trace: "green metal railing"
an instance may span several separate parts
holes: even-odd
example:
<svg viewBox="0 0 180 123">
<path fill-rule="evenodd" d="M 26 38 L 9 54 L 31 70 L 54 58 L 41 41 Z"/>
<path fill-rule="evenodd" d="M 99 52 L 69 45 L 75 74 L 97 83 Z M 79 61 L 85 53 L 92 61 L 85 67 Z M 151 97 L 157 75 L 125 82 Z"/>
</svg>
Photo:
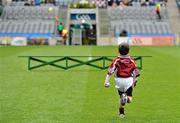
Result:
<svg viewBox="0 0 180 123">
<path fill-rule="evenodd" d="M 107 62 L 111 62 L 116 56 L 19 56 L 22 57 L 27 57 L 28 59 L 28 70 L 31 70 L 39 68 L 45 66 L 49 65 L 55 67 L 60 68 L 66 70 L 77 67 L 84 65 L 86 65 L 99 69 L 103 70 L 108 68 L 109 67 L 109 63 L 108 65 Z M 138 65 L 138 69 L 140 69 L 140 71 L 143 67 L 143 61 L 142 63 L 143 57 L 152 57 L 150 56 L 133 56 L 135 60 L 139 62 Z M 57 58 L 54 60 L 48 61 L 43 59 L 44 58 Z M 35 61 L 41 63 L 37 65 L 32 65 L 32 61 Z M 56 63 L 63 62 L 66 64 L 64 65 L 60 65 Z M 95 63 L 99 62 L 100 60 L 101 64 L 99 65 L 93 63 Z M 82 60 L 82 58 L 88 59 L 86 61 Z M 74 62 L 75 64 L 70 63 L 70 62 Z"/>
</svg>

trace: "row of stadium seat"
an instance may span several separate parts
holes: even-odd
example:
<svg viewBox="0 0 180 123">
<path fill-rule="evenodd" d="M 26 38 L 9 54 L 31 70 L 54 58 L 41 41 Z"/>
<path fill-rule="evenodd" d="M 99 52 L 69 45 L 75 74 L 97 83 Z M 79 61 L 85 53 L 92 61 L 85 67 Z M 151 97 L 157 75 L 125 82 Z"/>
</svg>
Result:
<svg viewBox="0 0 180 123">
<path fill-rule="evenodd" d="M 19 1 L 15 2 L 17 1 L 12 1 L 10 4 L 10 6 L 25 6 L 23 5 L 27 2 L 23 1 Z"/>
<path fill-rule="evenodd" d="M 53 6 L 30 6 L 26 7 L 22 6 L 8 6 L 4 8 L 4 19 L 16 20 L 29 19 L 43 19 L 43 20 L 45 19 L 50 20 L 54 19 L 54 17 L 58 15 L 58 7 Z M 49 8 L 51 7 L 51 11 L 49 11 Z"/>
<path fill-rule="evenodd" d="M 29 2 L 25 1 L 13 1 L 8 5 L 11 6 L 32 6 Z M 49 3 L 44 3 L 39 5 L 43 6 L 53 6 L 55 4 Z"/>
<path fill-rule="evenodd" d="M 110 20 L 119 20 L 117 19 L 126 20 L 149 20 L 147 21 L 152 20 L 157 20 L 157 17 L 154 7 L 126 7 L 124 8 L 108 8 L 108 9 Z M 167 11 L 165 7 L 162 7 L 161 10 L 161 14 L 162 20 L 164 20 L 168 19 L 168 16 Z"/>
<path fill-rule="evenodd" d="M 160 2 L 163 6 L 167 4 L 167 0 L 108 0 L 108 5 L 111 6 L 119 6 L 123 5 L 128 6 L 155 6 L 157 2 Z"/>
<path fill-rule="evenodd" d="M 55 5 L 63 6 L 67 6 L 66 7 L 70 4 L 74 2 L 76 2 L 76 0 L 55 0 Z M 107 7 L 107 1 L 105 0 L 88 0 L 88 1 L 96 4 L 98 8 L 99 7 L 102 8 Z M 10 6 L 24 6 L 24 5 L 28 3 L 25 1 L 16 1 L 18 2 L 14 1 L 10 3 Z M 49 3 L 44 3 L 46 4 L 42 3 L 39 5 L 53 5 Z M 77 1 L 78 3 L 78 0 Z"/>
<path fill-rule="evenodd" d="M 171 34 L 172 32 L 168 21 L 168 17 L 167 8 L 165 7 L 161 7 L 161 18 L 163 19 L 159 20 L 157 17 L 157 13 L 155 11 L 155 7 L 139 7 L 127 6 L 129 7 L 119 8 L 108 8 L 108 14 L 110 22 L 111 30 L 117 37 L 122 30 L 126 30 L 131 34 L 160 34 L 158 35 L 167 34 Z"/>
<path fill-rule="evenodd" d="M 166 22 L 142 22 L 144 23 L 140 22 L 126 22 L 128 21 L 121 22 L 123 21 L 119 22 L 120 21 L 116 22 L 111 22 L 111 30 L 114 31 L 115 35 L 119 35 L 122 30 L 126 30 L 130 33 L 133 34 L 171 34 L 172 32 L 168 23 Z"/>
<path fill-rule="evenodd" d="M 67 6 L 75 0 L 55 0 L 57 6 L 58 5 L 63 6 Z"/>
<path fill-rule="evenodd" d="M 52 33 L 52 35 L 55 31 L 55 22 L 53 21 L 1 21 L 0 24 L 0 33 Z"/>
</svg>

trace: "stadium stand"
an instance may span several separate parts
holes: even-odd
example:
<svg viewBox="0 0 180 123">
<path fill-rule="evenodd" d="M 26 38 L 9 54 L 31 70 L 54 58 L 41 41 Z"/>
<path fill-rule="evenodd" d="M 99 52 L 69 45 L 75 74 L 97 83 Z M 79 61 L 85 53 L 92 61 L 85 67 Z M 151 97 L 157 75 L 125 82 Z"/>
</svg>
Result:
<svg viewBox="0 0 180 123">
<path fill-rule="evenodd" d="M 5 7 L 4 7 L 2 23 L 1 21 L 0 26 L 0 36 L 23 36 L 27 37 L 31 36 L 40 37 L 46 37 L 55 35 L 56 31 L 56 23 L 54 17 L 58 15 L 58 7 L 54 6 L 27 6 L 29 7 L 23 6 L 7 6 Z M 51 9 L 53 10 L 49 11 L 49 7 L 53 8 Z"/>
<path fill-rule="evenodd" d="M 5 16 L 4 14 L 4 19 L 11 20 L 24 20 L 28 19 L 33 20 L 31 19 L 35 20 L 39 20 L 43 19 L 44 21 L 44 19 L 49 20 L 53 20 L 56 15 L 58 15 L 58 8 L 54 6 L 52 6 L 50 7 L 54 10 L 52 11 L 48 11 L 49 7 L 50 6 L 32 6 L 28 7 L 22 6 L 8 6 L 4 8 L 5 14 L 4 12 Z"/>
<path fill-rule="evenodd" d="M 14 0 L 8 5 L 13 6 L 37 6 L 35 5 L 40 6 L 38 5 L 43 6 L 54 6 L 52 5 L 59 6 L 68 7 L 69 4 L 75 1 L 76 0 L 40 0 L 38 3 L 38 0 Z"/>
<path fill-rule="evenodd" d="M 107 8 L 110 10 L 108 10 L 110 17 L 111 20 L 120 20 L 118 19 L 123 20 L 145 20 L 149 21 L 151 20 L 155 20 L 157 19 L 156 14 L 154 10 L 154 7 L 126 7 L 124 8 Z M 165 7 L 164 6 L 161 10 L 161 13 L 162 19 L 167 19 L 168 17 L 167 12 Z"/>
<path fill-rule="evenodd" d="M 123 6 L 153 6 L 157 3 L 155 2 L 159 2 L 162 4 L 160 5 L 166 6 L 167 2 L 167 0 L 108 0 L 108 6 L 113 6 L 113 7 L 125 5 Z"/>
<path fill-rule="evenodd" d="M 127 31 L 131 34 L 160 34 L 162 35 L 169 34 L 171 33 L 169 24 L 166 22 L 153 22 L 155 23 L 149 22 L 142 22 L 144 23 L 138 22 L 112 22 L 112 29 L 114 29 L 115 35 L 117 35 L 118 36 L 122 30 L 126 30 Z"/>
<path fill-rule="evenodd" d="M 32 36 L 52 36 L 52 35 L 54 32 L 54 21 L 32 21 L 34 22 L 26 21 L 2 21 L 0 24 L 0 36 L 26 36 L 24 37 Z"/>
<path fill-rule="evenodd" d="M 139 7 L 127 6 L 129 7 L 120 8 L 118 7 L 114 8 L 112 7 L 108 8 L 108 14 L 110 19 L 111 31 L 116 36 L 118 36 L 122 30 L 127 30 L 129 34 L 162 34 L 160 35 L 170 34 L 172 33 L 170 28 L 168 20 L 168 16 L 167 12 L 166 7 L 162 7 L 161 10 L 161 20 L 158 20 L 157 16 L 155 12 L 154 7 L 149 6 L 147 7 Z"/>
<path fill-rule="evenodd" d="M 56 5 L 63 6 L 64 7 L 68 7 L 69 4 L 75 1 L 73 0 L 55 0 Z"/>
</svg>

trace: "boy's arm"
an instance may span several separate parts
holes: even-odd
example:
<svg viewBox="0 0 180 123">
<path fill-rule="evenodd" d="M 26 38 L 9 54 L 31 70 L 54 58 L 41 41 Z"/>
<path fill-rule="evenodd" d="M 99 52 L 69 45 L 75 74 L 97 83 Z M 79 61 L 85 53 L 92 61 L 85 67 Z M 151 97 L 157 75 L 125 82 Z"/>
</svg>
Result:
<svg viewBox="0 0 180 123">
<path fill-rule="evenodd" d="M 112 63 L 110 66 L 109 66 L 107 75 L 106 76 L 104 84 L 105 87 L 109 87 L 110 85 L 110 79 L 111 75 L 115 72 L 116 68 L 116 63 L 114 59 Z"/>
<path fill-rule="evenodd" d="M 138 68 L 134 68 L 136 69 L 133 71 L 133 79 L 134 77 L 133 83 L 133 87 L 135 87 L 138 81 L 138 77 L 140 76 L 140 72 L 139 72 Z"/>
<path fill-rule="evenodd" d="M 135 87 L 137 83 L 138 79 L 139 75 L 140 77 L 140 72 L 138 68 L 137 69 L 137 65 L 134 59 L 134 58 L 131 57 L 131 60 L 134 64 L 134 69 L 132 74 L 133 78 L 133 87 Z"/>
<path fill-rule="evenodd" d="M 107 87 L 111 86 L 110 85 L 110 79 L 111 75 L 107 74 L 105 80 L 104 86 Z"/>
<path fill-rule="evenodd" d="M 133 73 L 136 78 L 140 76 L 140 72 L 138 68 L 136 67 L 133 72 Z"/>
</svg>

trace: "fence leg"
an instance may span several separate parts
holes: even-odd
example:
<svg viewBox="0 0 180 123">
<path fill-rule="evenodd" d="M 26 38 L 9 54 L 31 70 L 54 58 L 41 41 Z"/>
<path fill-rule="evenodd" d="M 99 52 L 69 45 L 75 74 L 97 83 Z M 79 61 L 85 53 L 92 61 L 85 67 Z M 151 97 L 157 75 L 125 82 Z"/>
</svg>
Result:
<svg viewBox="0 0 180 123">
<path fill-rule="evenodd" d="M 105 69 L 105 57 L 103 57 L 103 69 Z"/>
<path fill-rule="evenodd" d="M 30 70 L 30 63 L 31 57 L 28 57 L 28 70 Z"/>
<path fill-rule="evenodd" d="M 143 66 L 142 61 L 142 57 L 140 55 L 140 65 L 142 71 Z"/>
<path fill-rule="evenodd" d="M 68 69 L 68 58 L 66 56 L 66 69 Z"/>
</svg>

